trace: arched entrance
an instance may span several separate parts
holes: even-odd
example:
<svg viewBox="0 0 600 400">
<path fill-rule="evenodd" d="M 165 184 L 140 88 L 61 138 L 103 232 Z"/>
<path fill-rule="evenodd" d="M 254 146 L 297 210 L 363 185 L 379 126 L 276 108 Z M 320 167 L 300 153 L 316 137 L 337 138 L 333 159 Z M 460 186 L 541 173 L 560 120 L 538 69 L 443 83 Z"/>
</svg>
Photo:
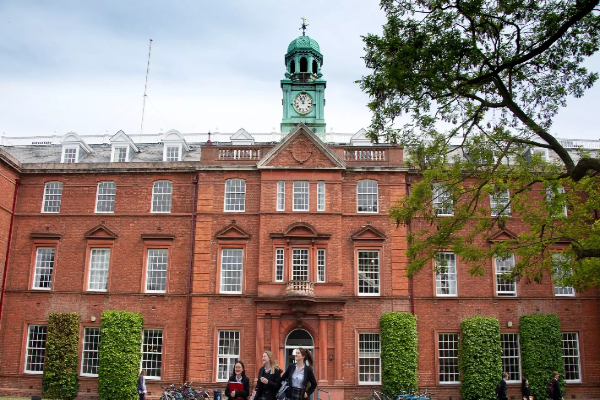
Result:
<svg viewBox="0 0 600 400">
<path fill-rule="evenodd" d="M 294 352 L 296 348 L 302 347 L 311 351 L 314 360 L 314 342 L 312 336 L 306 330 L 302 329 L 296 329 L 291 332 L 287 337 L 285 343 L 285 367 L 287 368 L 288 365 L 295 362 Z"/>
</svg>

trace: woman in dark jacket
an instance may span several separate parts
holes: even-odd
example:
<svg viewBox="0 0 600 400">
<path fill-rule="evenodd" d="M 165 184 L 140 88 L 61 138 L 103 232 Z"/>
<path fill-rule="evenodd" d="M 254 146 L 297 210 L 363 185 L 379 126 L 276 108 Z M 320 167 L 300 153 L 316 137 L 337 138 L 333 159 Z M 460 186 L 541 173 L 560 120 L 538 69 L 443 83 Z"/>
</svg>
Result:
<svg viewBox="0 0 600 400">
<path fill-rule="evenodd" d="M 522 395 L 523 399 L 528 400 L 529 400 L 530 395 L 530 391 L 528 379 L 524 378 L 522 380 Z"/>
<path fill-rule="evenodd" d="M 246 400 L 249 395 L 249 379 L 246 377 L 244 365 L 242 361 L 237 361 L 234 367 L 234 374 L 230 376 L 225 393 L 226 397 L 230 399 L 242 399 Z M 242 383 L 243 386 L 243 390 L 230 390 L 229 382 L 233 382 Z"/>
<path fill-rule="evenodd" d="M 287 391 L 287 398 L 291 400 L 301 400 L 307 398 L 316 390 L 317 384 L 312 367 L 305 363 L 313 364 L 312 356 L 309 350 L 302 348 L 297 348 L 295 354 L 296 363 L 289 365 L 281 379 L 282 382 L 287 380 L 289 387 Z"/>
<path fill-rule="evenodd" d="M 263 353 L 262 362 L 263 366 L 259 369 L 257 385 L 256 386 L 256 395 L 255 400 L 275 400 L 275 397 L 280 387 L 281 371 L 278 366 L 271 351 L 266 351 Z"/>
</svg>

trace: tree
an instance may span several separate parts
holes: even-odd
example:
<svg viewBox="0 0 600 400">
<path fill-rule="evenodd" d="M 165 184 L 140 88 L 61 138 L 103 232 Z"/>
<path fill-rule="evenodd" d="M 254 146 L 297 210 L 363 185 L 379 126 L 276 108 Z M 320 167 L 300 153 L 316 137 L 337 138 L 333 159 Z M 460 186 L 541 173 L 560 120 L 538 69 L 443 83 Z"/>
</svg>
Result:
<svg viewBox="0 0 600 400">
<path fill-rule="evenodd" d="M 412 224 L 409 236 L 409 276 L 419 270 L 441 250 L 451 249 L 469 263 L 471 274 L 481 274 L 490 257 L 505 257 L 514 252 L 519 257 L 511 275 L 539 281 L 550 271 L 561 286 L 572 285 L 579 289 L 600 285 L 600 223 L 598 219 L 600 157 L 583 150 L 572 151 L 551 132 L 552 119 L 570 96 L 579 97 L 598 80 L 598 74 L 587 70 L 583 65 L 584 60 L 598 51 L 600 40 L 600 10 L 597 0 L 469 0 L 381 0 L 381 6 L 388 18 L 382 36 L 369 34 L 365 38 L 365 62 L 371 72 L 358 82 L 371 99 L 369 106 L 373 113 L 369 134 L 373 141 L 401 142 L 409 156 L 407 161 L 419 177 L 408 195 L 389 211 L 399 224 Z M 401 126 L 397 119 L 404 114 L 410 116 L 410 122 Z M 536 149 L 551 151 L 552 161 L 545 158 Z M 505 232 L 504 240 L 493 240 L 497 232 Z M 439 217 L 440 210 L 448 215 Z"/>
</svg>

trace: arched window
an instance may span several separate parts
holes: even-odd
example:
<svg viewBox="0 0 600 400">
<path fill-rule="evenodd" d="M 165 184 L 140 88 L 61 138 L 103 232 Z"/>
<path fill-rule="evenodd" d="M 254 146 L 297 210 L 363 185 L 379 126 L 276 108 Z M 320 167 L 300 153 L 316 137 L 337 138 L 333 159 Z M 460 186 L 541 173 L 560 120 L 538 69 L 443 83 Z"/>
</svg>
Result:
<svg viewBox="0 0 600 400">
<path fill-rule="evenodd" d="M 290 364 L 295 363 L 295 359 L 294 355 L 297 348 L 302 347 L 312 352 L 314 358 L 314 341 L 311 335 L 306 330 L 302 329 L 296 329 L 290 333 L 286 339 L 285 344 L 285 359 L 286 357 L 285 368 Z"/>
<path fill-rule="evenodd" d="M 295 73 L 295 62 L 293 59 L 290 64 L 290 73 Z"/>
<path fill-rule="evenodd" d="M 300 60 L 300 72 L 308 72 L 308 62 L 306 58 L 304 57 L 303 56 Z"/>
<path fill-rule="evenodd" d="M 317 61 L 313 60 L 312 67 L 312 72 L 313 74 L 317 74 L 318 70 L 318 66 Z"/>
</svg>

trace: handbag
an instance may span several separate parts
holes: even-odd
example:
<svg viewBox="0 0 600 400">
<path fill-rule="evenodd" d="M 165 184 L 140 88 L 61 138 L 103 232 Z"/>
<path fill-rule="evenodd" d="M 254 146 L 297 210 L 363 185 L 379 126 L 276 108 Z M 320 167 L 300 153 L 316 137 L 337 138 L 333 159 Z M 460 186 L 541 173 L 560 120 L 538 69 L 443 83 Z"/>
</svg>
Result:
<svg viewBox="0 0 600 400">
<path fill-rule="evenodd" d="M 287 380 L 285 381 L 283 381 L 281 387 L 277 393 L 276 396 L 277 399 L 285 399 L 287 395 L 286 393 L 288 389 L 289 385 Z"/>
</svg>

